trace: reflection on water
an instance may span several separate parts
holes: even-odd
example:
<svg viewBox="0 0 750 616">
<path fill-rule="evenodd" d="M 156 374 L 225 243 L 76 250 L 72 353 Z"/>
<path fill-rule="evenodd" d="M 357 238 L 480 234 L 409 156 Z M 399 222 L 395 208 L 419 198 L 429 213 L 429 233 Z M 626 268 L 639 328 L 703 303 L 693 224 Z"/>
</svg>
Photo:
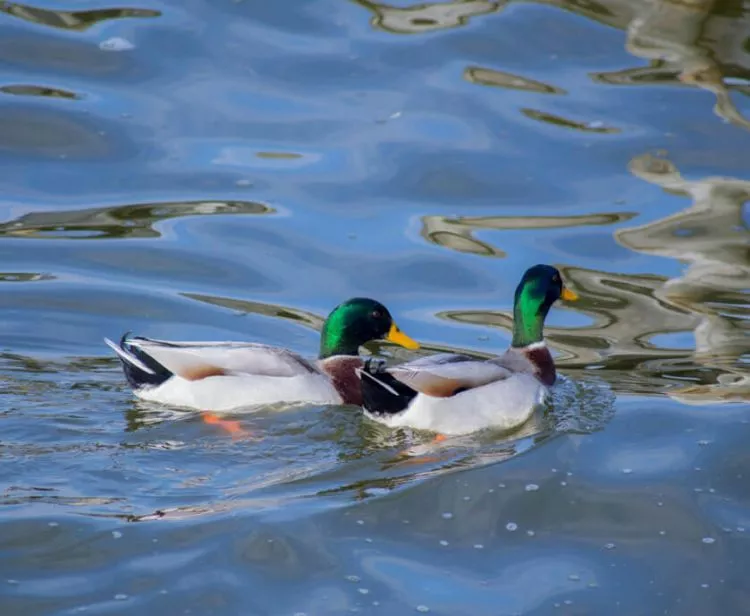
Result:
<svg viewBox="0 0 750 616">
<path fill-rule="evenodd" d="M 25 282 L 49 280 L 54 280 L 55 276 L 49 274 L 41 273 L 17 272 L 0 272 L 0 282 Z"/>
<path fill-rule="evenodd" d="M 567 118 L 551 113 L 529 108 L 523 108 L 519 111 L 528 118 L 553 125 L 585 132 L 595 133 L 612 134 L 621 132 L 621 128 L 606 126 L 600 121 L 582 122 Z"/>
<path fill-rule="evenodd" d="M 618 241 L 633 250 L 657 256 L 678 259 L 688 266 L 681 276 L 667 280 L 657 291 L 657 297 L 665 304 L 678 307 L 694 315 L 698 322 L 694 328 L 695 352 L 690 355 L 700 365 L 706 368 L 727 371 L 717 383 L 689 386 L 675 394 L 687 399 L 708 400 L 750 399 L 750 385 L 746 359 L 750 349 L 750 332 L 748 327 L 750 296 L 750 230 L 743 211 L 750 197 L 750 182 L 728 178 L 709 178 L 693 181 L 683 178 L 675 166 L 666 160 L 644 155 L 631 161 L 631 171 L 639 178 L 661 187 L 670 193 L 692 198 L 692 205 L 677 213 L 644 225 L 618 230 L 615 235 Z"/>
<path fill-rule="evenodd" d="M 721 14 L 734 3 L 725 3 L 712 0 L 641 2 L 624 2 L 620 0 L 610 0 L 603 4 L 613 9 L 611 14 L 615 17 L 610 23 L 627 31 L 626 49 L 632 55 L 649 61 L 649 66 L 592 73 L 591 77 L 597 82 L 616 85 L 646 85 L 695 86 L 713 93 L 716 98 L 715 112 L 724 119 L 743 128 L 750 128 L 750 123 L 738 110 L 730 95 L 731 89 L 742 89 L 726 83 L 727 78 L 741 77 L 746 81 L 750 76 L 745 46 L 747 29 L 749 25 L 747 14 L 742 11 L 726 14 Z"/>
<path fill-rule="evenodd" d="M 261 203 L 242 201 L 188 202 L 159 203 L 48 212 L 37 212 L 24 215 L 15 220 L 0 224 L 0 236 L 19 237 L 37 239 L 83 239 L 160 237 L 160 233 L 154 228 L 155 223 L 172 218 L 199 215 L 244 214 L 267 214 L 274 213 L 274 209 Z"/>
<path fill-rule="evenodd" d="M 66 30 L 83 31 L 102 22 L 115 19 L 132 18 L 159 17 L 162 13 L 156 10 L 137 8 L 115 8 L 74 11 L 50 10 L 25 4 L 2 0 L 0 4 L 0 11 L 17 18 L 37 24 Z"/>
<path fill-rule="evenodd" d="M 611 212 L 613 213 L 566 216 L 493 216 L 469 217 L 423 216 L 421 235 L 430 242 L 456 251 L 487 256 L 504 257 L 506 253 L 501 249 L 488 242 L 480 241 L 475 237 L 475 233 L 486 230 L 510 231 L 514 230 L 553 229 L 605 225 L 613 225 L 632 218 L 635 214 L 624 212 Z"/>
<path fill-rule="evenodd" d="M 10 85 L 0 86 L 0 92 L 20 96 L 35 96 L 76 100 L 82 97 L 78 94 L 62 89 L 53 87 L 17 84 L 19 85 Z"/>
<path fill-rule="evenodd" d="M 558 87 L 525 77 L 502 71 L 479 67 L 472 66 L 465 69 L 464 76 L 469 82 L 485 85 L 538 93 L 553 94 L 567 94 L 566 90 Z"/>
<path fill-rule="evenodd" d="M 197 301 L 226 308 L 244 314 L 256 314 L 270 317 L 286 319 L 320 331 L 325 321 L 325 317 L 306 311 L 291 307 L 258 302 L 192 293 L 183 293 L 184 296 Z"/>
<path fill-rule="evenodd" d="M 472 17 L 485 15 L 498 12 L 507 4 L 507 0 L 490 1 L 486 0 L 457 0 L 446 2 L 422 3 L 406 7 L 400 7 L 364 0 L 352 0 L 373 13 L 372 26 L 396 34 L 416 34 L 466 25 Z"/>
</svg>

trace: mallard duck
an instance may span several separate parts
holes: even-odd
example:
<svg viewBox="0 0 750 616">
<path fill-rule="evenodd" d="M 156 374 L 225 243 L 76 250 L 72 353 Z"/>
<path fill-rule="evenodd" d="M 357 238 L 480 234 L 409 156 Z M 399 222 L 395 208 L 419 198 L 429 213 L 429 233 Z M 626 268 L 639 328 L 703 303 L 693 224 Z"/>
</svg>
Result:
<svg viewBox="0 0 750 616">
<path fill-rule="evenodd" d="M 372 340 L 385 339 L 409 349 L 419 349 L 418 343 L 400 330 L 385 306 L 375 300 L 364 298 L 353 298 L 339 305 L 330 313 L 322 329 L 318 361 L 309 361 L 289 350 L 260 344 L 239 342 L 172 342 L 124 335 L 118 345 L 105 337 L 105 342 L 116 352 L 122 363 L 126 378 L 138 398 L 166 404 L 209 411 L 223 411 L 260 404 L 305 402 L 323 404 L 362 404 L 361 384 L 354 370 L 364 364 L 358 355 L 359 347 Z"/>
<path fill-rule="evenodd" d="M 578 296 L 564 286 L 559 271 L 550 265 L 536 265 L 526 271 L 515 292 L 512 346 L 501 356 L 485 360 L 458 354 L 441 353 L 388 368 L 383 360 L 368 360 L 356 371 L 362 381 L 363 405 L 367 416 L 393 427 L 405 426 L 437 432 L 441 435 L 465 434 L 486 428 L 511 429 L 524 423 L 545 399 L 556 378 L 555 364 L 543 336 L 544 321 L 551 306 L 557 299 L 576 300 Z"/>
</svg>

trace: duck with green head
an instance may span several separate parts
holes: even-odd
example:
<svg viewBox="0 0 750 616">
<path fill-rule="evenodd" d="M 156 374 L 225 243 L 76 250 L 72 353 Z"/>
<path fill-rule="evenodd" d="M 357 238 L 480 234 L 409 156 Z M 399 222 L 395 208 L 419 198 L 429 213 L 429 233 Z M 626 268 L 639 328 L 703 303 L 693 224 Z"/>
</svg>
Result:
<svg viewBox="0 0 750 616">
<path fill-rule="evenodd" d="M 223 411 L 264 404 L 304 402 L 322 404 L 362 404 L 361 383 L 355 371 L 363 366 L 363 360 L 358 356 L 359 348 L 370 341 L 382 339 L 393 342 L 409 349 L 416 349 L 420 346 L 397 327 L 389 311 L 379 302 L 366 298 L 353 298 L 337 306 L 329 315 L 322 330 L 318 361 L 310 361 L 289 350 L 260 344 L 241 342 L 171 342 L 124 335 L 118 344 L 105 339 L 121 360 L 126 378 L 138 398 L 166 404 L 209 411 Z"/>
<path fill-rule="evenodd" d="M 578 295 L 564 287 L 559 270 L 549 265 L 536 265 L 525 272 L 515 292 L 512 346 L 501 356 L 485 360 L 458 354 L 437 354 L 389 368 L 381 361 L 368 360 L 356 373 L 361 377 L 365 411 L 371 418 L 391 426 L 406 426 L 449 434 L 464 434 L 487 428 L 510 429 L 523 424 L 545 399 L 556 378 L 555 364 L 543 336 L 544 321 L 553 303 L 559 299 L 576 300 Z"/>
</svg>

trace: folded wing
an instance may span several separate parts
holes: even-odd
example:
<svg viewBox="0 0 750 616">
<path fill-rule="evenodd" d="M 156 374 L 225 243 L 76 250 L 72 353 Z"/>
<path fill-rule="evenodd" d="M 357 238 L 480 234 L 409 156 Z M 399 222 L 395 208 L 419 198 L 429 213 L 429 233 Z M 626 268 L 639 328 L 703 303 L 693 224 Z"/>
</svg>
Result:
<svg viewBox="0 0 750 616">
<path fill-rule="evenodd" d="M 386 371 L 399 381 L 424 394 L 435 397 L 449 397 L 463 390 L 470 389 L 508 378 L 512 375 L 512 371 L 495 362 L 478 359 L 463 355 L 444 353 L 426 357 L 390 368 Z"/>
<path fill-rule="evenodd" d="M 246 375 L 280 377 L 290 377 L 318 372 L 315 366 L 300 356 L 288 350 L 261 344 L 230 342 L 171 342 L 139 337 L 134 337 L 127 340 L 127 346 L 135 347 L 178 376 L 191 381 L 198 380 L 211 376 L 230 375 Z"/>
</svg>

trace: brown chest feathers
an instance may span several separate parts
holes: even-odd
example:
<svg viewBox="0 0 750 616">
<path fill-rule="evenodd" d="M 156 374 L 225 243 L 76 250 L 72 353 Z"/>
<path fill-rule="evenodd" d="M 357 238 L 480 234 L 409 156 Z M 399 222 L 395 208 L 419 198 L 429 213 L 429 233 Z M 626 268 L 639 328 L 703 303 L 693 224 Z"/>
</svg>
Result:
<svg viewBox="0 0 750 616">
<path fill-rule="evenodd" d="M 549 350 L 546 346 L 530 347 L 519 349 L 534 366 L 537 376 L 542 383 L 550 388 L 556 381 L 556 370 L 554 361 Z"/>
<path fill-rule="evenodd" d="M 320 361 L 319 365 L 322 371 L 330 377 L 333 385 L 341 397 L 344 404 L 349 404 L 361 406 L 363 401 L 362 398 L 361 383 L 359 378 L 355 372 L 355 368 L 362 368 L 364 364 L 360 357 L 354 356 L 343 355 L 330 357 Z"/>
</svg>

